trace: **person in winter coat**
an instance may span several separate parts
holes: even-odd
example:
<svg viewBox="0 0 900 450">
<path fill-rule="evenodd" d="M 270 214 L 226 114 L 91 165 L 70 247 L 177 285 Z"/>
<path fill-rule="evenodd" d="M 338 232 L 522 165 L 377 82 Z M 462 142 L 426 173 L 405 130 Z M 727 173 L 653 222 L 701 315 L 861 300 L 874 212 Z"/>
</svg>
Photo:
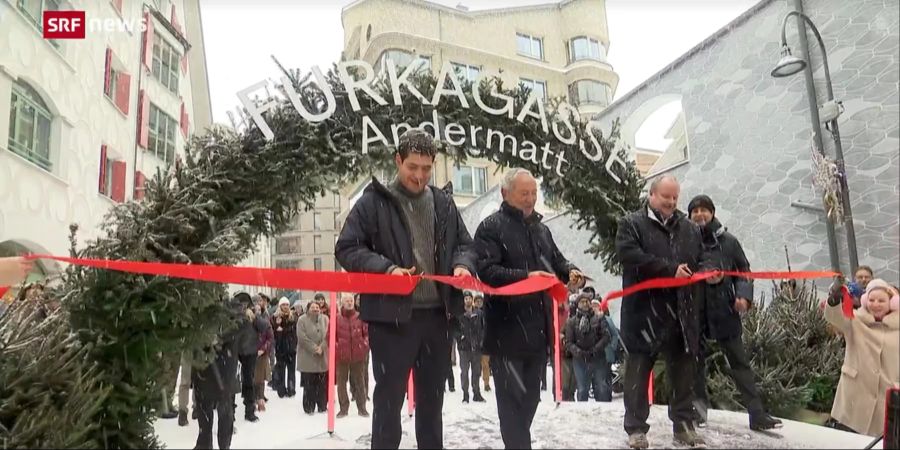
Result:
<svg viewBox="0 0 900 450">
<path fill-rule="evenodd" d="M 596 401 L 611 401 L 611 390 L 604 388 L 606 376 L 604 371 L 605 365 L 605 349 L 610 339 L 605 320 L 594 312 L 591 306 L 591 298 L 587 293 L 582 293 L 578 296 L 576 313 L 566 322 L 565 331 L 567 349 L 572 355 L 577 383 L 577 401 L 582 402 L 588 400 L 592 388 Z"/>
<path fill-rule="evenodd" d="M 649 407 L 648 396 L 649 375 L 659 354 L 666 353 L 666 370 L 672 381 L 672 397 L 669 414 L 676 442 L 692 447 L 706 444 L 694 428 L 692 398 L 694 371 L 694 360 L 699 351 L 699 334 L 694 305 L 690 286 L 672 289 L 653 289 L 640 291 L 623 297 L 621 314 L 621 336 L 627 352 L 624 391 L 625 416 L 624 427 L 629 436 L 629 446 L 633 448 L 647 448 L 650 444 L 647 440 Z M 616 247 L 618 257 L 623 266 L 622 283 L 623 289 L 653 278 L 688 278 L 701 267 L 703 252 L 699 228 L 676 208 L 681 186 L 672 175 L 664 175 L 651 182 L 649 193 L 649 204 L 621 219 L 618 224 Z"/>
<path fill-rule="evenodd" d="M 385 187 L 375 177 L 349 213 L 335 247 L 335 256 L 342 267 L 351 272 L 391 274 L 401 276 L 417 274 L 464 276 L 474 273 L 475 259 L 469 248 L 471 240 L 450 192 L 428 185 L 436 153 L 433 138 L 421 129 L 409 129 L 400 138 L 394 158 L 398 176 Z M 462 292 L 448 285 L 422 280 L 410 296 L 361 294 L 360 318 L 368 323 L 375 387 L 373 397 L 372 448 L 399 448 L 402 432 L 400 417 L 410 371 L 413 370 L 416 408 L 416 439 L 419 448 L 443 448 L 442 408 L 446 376 L 450 362 L 450 317 L 463 314 Z"/>
<path fill-rule="evenodd" d="M 750 359 L 743 345 L 741 315 L 747 312 L 753 304 L 753 282 L 745 277 L 720 276 L 694 285 L 694 293 L 697 306 L 700 326 L 701 352 L 697 360 L 694 382 L 695 406 L 698 425 L 705 428 L 707 411 L 710 406 L 706 383 L 707 377 L 705 359 L 707 340 L 715 340 L 723 350 L 728 363 L 729 373 L 742 397 L 743 402 L 748 411 L 750 428 L 756 431 L 773 429 L 782 427 L 781 421 L 772 417 L 765 411 L 750 363 Z M 715 218 L 715 206 L 711 198 L 705 195 L 698 195 L 691 200 L 688 207 L 688 213 L 692 221 L 700 227 L 705 254 L 705 270 L 749 272 L 750 266 L 739 241 Z"/>
<path fill-rule="evenodd" d="M 369 417 L 366 407 L 365 377 L 369 376 L 366 370 L 366 360 L 369 350 L 368 328 L 365 322 L 359 319 L 359 315 L 354 306 L 354 296 L 350 293 L 344 293 L 341 297 L 341 308 L 340 313 L 336 318 L 336 355 L 339 411 L 336 417 L 340 418 L 348 416 L 349 404 L 347 389 L 348 381 L 353 392 L 353 398 L 357 406 L 358 414 L 363 417 Z"/>
<path fill-rule="evenodd" d="M 827 321 L 841 331 L 846 342 L 845 355 L 831 416 L 841 424 L 859 433 L 871 436 L 879 436 L 883 433 L 886 393 L 887 389 L 900 386 L 900 295 L 882 279 L 874 279 L 867 283 L 866 292 L 860 297 L 861 307 L 855 310 L 853 319 L 845 317 L 842 311 L 840 286 L 844 281 L 839 279 L 833 286 L 824 313 Z"/>
<path fill-rule="evenodd" d="M 620 339 L 619 335 L 619 331 L 614 322 L 610 314 L 608 309 L 601 309 L 602 302 L 595 298 L 592 303 L 596 313 L 606 321 L 608 331 L 610 335 L 610 340 L 605 349 L 605 359 L 604 361 L 606 377 L 605 382 L 606 386 L 609 386 L 609 392 L 613 393 L 613 381 L 612 364 L 619 362 Z"/>
<path fill-rule="evenodd" d="M 561 389 L 562 401 L 575 401 L 575 396 L 577 384 L 573 362 L 572 355 L 567 348 L 567 342 L 565 334 L 565 327 L 570 315 L 570 311 L 574 311 L 577 307 L 577 301 L 578 293 L 574 293 L 569 296 L 569 302 L 560 302 L 557 308 L 560 338 L 560 357 L 562 369 L 561 376 Z M 554 393 L 555 391 L 555 373 L 554 375 Z"/>
<path fill-rule="evenodd" d="M 491 355 L 491 369 L 494 379 L 501 435 L 506 448 L 531 448 L 531 426 L 540 397 L 541 372 L 546 371 L 548 351 L 556 337 L 552 325 L 552 301 L 545 292 L 513 297 L 487 296 L 485 303 L 485 326 L 484 351 Z M 475 238 L 475 246 L 478 252 L 478 275 L 483 282 L 495 287 L 502 286 L 532 277 L 556 277 L 567 283 L 571 280 L 580 288 L 584 281 L 582 273 L 562 255 L 552 238 L 549 228 L 541 222 L 542 216 L 534 210 L 537 197 L 537 183 L 533 176 L 525 169 L 512 169 L 504 176 L 501 192 L 504 200 L 499 211 L 489 216 L 479 225 Z"/>
<path fill-rule="evenodd" d="M 460 331 L 458 342 L 460 369 L 460 382 L 463 395 L 463 403 L 469 403 L 469 388 L 471 379 L 472 399 L 476 402 L 485 402 L 481 394 L 479 384 L 484 326 L 482 312 L 474 307 L 474 298 L 471 293 L 467 292 L 464 297 L 465 314 L 459 319 Z"/>
<path fill-rule="evenodd" d="M 296 377 L 295 362 L 297 354 L 297 324 L 298 320 L 287 298 L 283 297 L 279 300 L 278 308 L 271 318 L 271 324 L 274 334 L 274 350 L 276 358 L 275 375 L 275 390 L 280 398 L 296 396 Z"/>
<path fill-rule="evenodd" d="M 274 349 L 274 335 L 271 323 L 267 320 L 263 320 L 264 327 L 263 331 L 259 333 L 258 340 L 257 360 L 254 375 L 254 390 L 258 411 L 266 411 L 266 406 L 265 387 L 266 383 L 271 377 L 272 370 L 270 363 L 269 355 L 273 353 Z M 262 318 L 261 306 L 258 304 L 254 306 L 254 312 L 258 317 Z"/>
<path fill-rule="evenodd" d="M 241 367 L 240 371 L 241 381 L 241 393 L 245 409 L 245 420 L 252 422 L 257 422 L 259 418 L 255 415 L 256 399 L 254 384 L 255 367 L 258 359 L 259 341 L 259 335 L 265 332 L 266 324 L 262 318 L 256 316 L 253 310 L 253 300 L 247 292 L 241 292 L 235 295 L 235 299 L 244 307 L 244 318 L 240 325 L 238 339 L 239 343 L 238 350 L 238 356 Z"/>
<path fill-rule="evenodd" d="M 484 389 L 487 393 L 491 391 L 490 382 L 490 366 L 489 364 L 490 356 L 486 354 L 482 353 L 481 362 L 481 373 Z M 483 315 L 484 298 L 482 294 L 478 293 L 474 295 L 473 307 L 480 312 L 483 320 L 484 314 Z"/>
<path fill-rule="evenodd" d="M 318 304 L 320 313 L 326 316 L 326 317 L 330 316 L 330 306 L 328 303 L 324 294 L 320 292 L 321 293 L 316 293 L 314 297 L 314 301 Z"/>
<path fill-rule="evenodd" d="M 306 314 L 300 318 L 297 324 L 298 350 L 298 368 L 301 373 L 301 384 L 304 389 L 303 396 L 303 411 L 310 415 L 314 414 L 317 406 L 320 413 L 326 411 L 327 378 L 328 362 L 327 355 L 328 349 L 327 345 L 328 325 L 329 318 L 320 312 L 318 303 L 312 302 L 307 305 Z"/>
<path fill-rule="evenodd" d="M 194 389 L 194 398 L 199 428 L 195 449 L 212 449 L 213 411 L 218 417 L 217 437 L 219 449 L 230 449 L 233 434 L 235 378 L 238 364 L 238 350 L 240 329 L 220 334 L 214 344 L 216 351 L 215 360 L 206 367 L 199 370 L 193 370 L 191 376 Z M 241 322 L 245 321 L 246 305 L 232 299 L 230 306 L 237 320 Z"/>
</svg>

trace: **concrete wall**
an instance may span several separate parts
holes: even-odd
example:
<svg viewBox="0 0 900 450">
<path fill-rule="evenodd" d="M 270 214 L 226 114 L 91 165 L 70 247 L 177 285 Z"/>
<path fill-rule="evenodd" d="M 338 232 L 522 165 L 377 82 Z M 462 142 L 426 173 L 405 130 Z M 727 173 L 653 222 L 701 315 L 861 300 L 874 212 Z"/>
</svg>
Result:
<svg viewBox="0 0 900 450">
<path fill-rule="evenodd" d="M 824 214 L 790 205 L 795 201 L 821 206 L 820 195 L 812 187 L 810 115 L 803 74 L 777 79 L 768 75 L 780 56 L 779 36 L 784 15 L 791 10 L 791 2 L 765 0 L 700 50 L 663 70 L 611 106 L 600 117 L 604 130 L 617 116 L 633 125 L 624 138 L 625 142 L 641 123 L 633 117 L 648 115 L 648 107 L 681 98 L 685 116 L 691 161 L 671 171 L 683 181 L 680 205 L 684 209 L 692 196 L 705 193 L 716 201 L 718 218 L 741 240 L 753 267 L 760 269 L 785 269 L 785 245 L 794 270 L 830 268 Z M 847 108 L 839 120 L 861 263 L 874 267 L 876 275 L 896 284 L 900 262 L 900 179 L 898 121 L 898 80 L 900 57 L 898 51 L 900 4 L 893 0 L 805 0 L 804 9 L 822 33 L 828 53 L 835 95 Z M 824 78 L 818 45 L 811 43 L 813 69 L 820 103 L 824 98 Z M 843 271 L 849 270 L 844 226 L 836 227 Z M 788 24 L 788 41 L 797 56 L 801 53 L 794 20 Z M 824 131 L 826 155 L 835 156 L 830 134 Z"/>
</svg>

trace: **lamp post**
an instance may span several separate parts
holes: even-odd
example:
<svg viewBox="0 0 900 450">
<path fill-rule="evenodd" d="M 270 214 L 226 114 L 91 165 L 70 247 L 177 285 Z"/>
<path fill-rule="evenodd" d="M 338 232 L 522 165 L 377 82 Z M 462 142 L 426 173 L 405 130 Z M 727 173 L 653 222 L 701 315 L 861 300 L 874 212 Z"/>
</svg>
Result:
<svg viewBox="0 0 900 450">
<path fill-rule="evenodd" d="M 847 243 L 851 270 L 856 270 L 859 263 L 845 167 L 843 152 L 837 119 L 843 109 L 839 102 L 835 102 L 826 51 L 821 35 L 811 19 L 800 11 L 795 9 L 786 15 L 782 24 L 781 35 L 782 57 L 771 72 L 772 77 L 787 77 L 798 73 L 806 69 L 807 87 L 813 121 L 813 127 L 818 149 L 824 156 L 824 148 L 822 144 L 820 123 L 824 123 L 826 128 L 832 135 L 835 147 L 836 164 L 838 168 L 845 227 L 847 235 Z M 818 42 L 822 55 L 827 97 L 825 102 L 822 106 L 817 105 L 815 89 L 812 80 L 812 70 L 806 60 L 793 56 L 786 40 L 786 26 L 791 16 L 797 16 L 801 42 L 807 50 L 804 22 L 811 28 Z M 839 260 L 833 224 L 826 218 L 832 265 L 835 271 L 840 272 Z M 795 6 L 799 9 L 802 5 L 800 0 L 795 0 Z"/>
</svg>

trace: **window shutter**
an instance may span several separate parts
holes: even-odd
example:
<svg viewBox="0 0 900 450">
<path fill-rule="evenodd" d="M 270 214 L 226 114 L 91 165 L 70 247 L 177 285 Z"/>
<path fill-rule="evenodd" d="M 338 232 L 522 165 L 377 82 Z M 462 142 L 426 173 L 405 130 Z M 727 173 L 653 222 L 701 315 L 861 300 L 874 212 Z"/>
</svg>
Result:
<svg viewBox="0 0 900 450">
<path fill-rule="evenodd" d="M 137 144 L 146 149 L 148 147 L 149 135 L 149 101 L 144 90 L 141 90 L 139 94 L 138 111 L 138 123 Z"/>
<path fill-rule="evenodd" d="M 122 14 L 123 4 L 123 0 L 113 0 L 113 4 L 116 10 L 121 14 Z"/>
<path fill-rule="evenodd" d="M 139 201 L 144 199 L 145 195 L 144 187 L 145 185 L 145 177 L 141 171 L 136 171 L 135 176 L 135 180 L 134 193 L 133 195 L 134 199 Z"/>
<path fill-rule="evenodd" d="M 129 112 L 130 82 L 131 75 L 123 72 L 117 73 L 117 83 L 116 87 L 117 91 L 115 94 L 115 103 L 119 110 L 127 116 Z"/>
<path fill-rule="evenodd" d="M 105 54 L 104 80 L 104 95 L 110 95 L 111 71 L 112 53 L 111 49 L 107 46 Z"/>
<path fill-rule="evenodd" d="M 152 68 L 152 56 L 154 35 L 153 22 L 152 18 L 149 12 L 144 12 L 144 18 L 146 25 L 146 31 L 144 32 L 143 43 L 143 49 L 142 62 L 148 71 Z"/>
<path fill-rule="evenodd" d="M 112 189 L 111 198 L 115 201 L 120 203 L 124 202 L 125 198 L 126 163 L 123 161 L 113 161 L 112 174 Z"/>
<path fill-rule="evenodd" d="M 108 169 L 107 166 L 107 145 L 103 144 L 101 147 L 100 155 L 99 178 L 99 187 L 98 192 L 101 194 L 107 195 L 106 188 L 106 174 Z"/>
<path fill-rule="evenodd" d="M 180 115 L 180 126 L 183 137 L 187 140 L 189 129 L 189 120 L 185 105 L 183 100 L 181 104 Z"/>
</svg>

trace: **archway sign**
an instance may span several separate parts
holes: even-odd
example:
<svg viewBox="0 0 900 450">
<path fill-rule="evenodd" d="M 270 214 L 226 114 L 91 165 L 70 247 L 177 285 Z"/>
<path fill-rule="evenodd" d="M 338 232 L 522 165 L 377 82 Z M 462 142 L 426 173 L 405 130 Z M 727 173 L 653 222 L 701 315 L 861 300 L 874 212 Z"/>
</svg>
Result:
<svg viewBox="0 0 900 450">
<path fill-rule="evenodd" d="M 75 252 L 76 256 L 124 260 L 235 265 L 251 252 L 260 235 L 273 236 L 286 229 L 296 212 L 313 206 L 318 196 L 392 165 L 393 144 L 407 127 L 421 126 L 440 139 L 438 148 L 458 163 L 475 156 L 492 159 L 500 165 L 526 168 L 542 179 L 544 192 L 573 212 L 577 226 L 593 231 L 589 250 L 612 271 L 616 221 L 627 211 L 637 209 L 643 181 L 632 163 L 616 148 L 618 121 L 606 134 L 588 125 L 572 106 L 558 99 L 545 103 L 524 87 L 505 88 L 499 78 L 462 82 L 447 63 L 436 77 L 411 65 L 401 70 L 389 64 L 385 74 L 377 78 L 371 66 L 358 60 L 339 63 L 326 73 L 315 67 L 307 74 L 282 69 L 281 84 L 257 83 L 238 94 L 244 103 L 246 120 L 241 130 L 214 128 L 192 139 L 183 158 L 168 173 L 158 172 L 145 184 L 145 200 L 116 205 L 103 223 L 107 234 Z M 226 293 L 223 285 L 72 267 L 60 292 L 74 336 L 89 349 L 89 357 L 97 364 L 90 376 L 95 377 L 98 403 L 77 413 L 94 417 L 94 427 L 81 434 L 86 442 L 109 448 L 159 447 L 152 428 L 153 406 L 159 402 L 159 382 L 168 376 L 182 351 L 194 352 L 197 366 L 210 361 L 216 336 L 234 325 L 221 300 Z"/>
</svg>

